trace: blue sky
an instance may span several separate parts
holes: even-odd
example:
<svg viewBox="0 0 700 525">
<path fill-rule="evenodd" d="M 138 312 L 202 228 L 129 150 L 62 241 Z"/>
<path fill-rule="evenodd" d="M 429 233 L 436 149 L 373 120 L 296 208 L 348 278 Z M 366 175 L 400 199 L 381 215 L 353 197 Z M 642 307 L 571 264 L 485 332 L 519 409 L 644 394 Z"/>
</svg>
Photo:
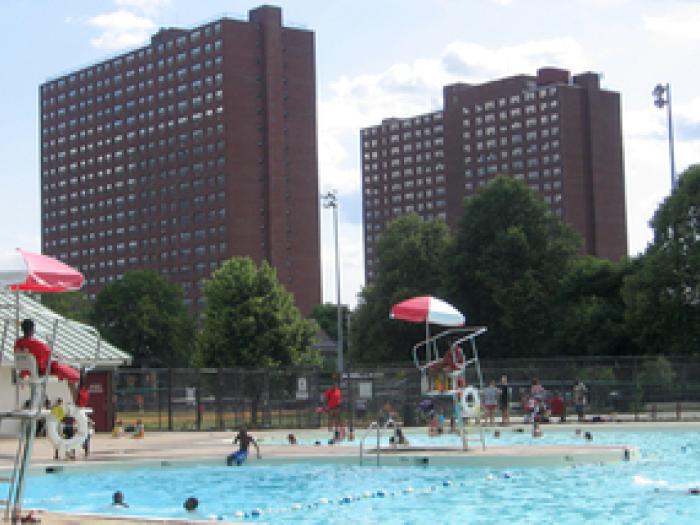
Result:
<svg viewBox="0 0 700 525">
<path fill-rule="evenodd" d="M 622 93 L 626 177 L 629 254 L 642 252 L 651 237 L 647 222 L 670 188 L 665 113 L 652 105 L 651 91 L 657 82 L 672 83 L 678 172 L 700 159 L 700 70 L 697 66 L 700 46 L 700 3 L 669 0 L 383 0 L 292 0 L 274 3 L 282 7 L 285 25 L 301 26 L 316 32 L 320 174 L 322 191 L 337 187 L 340 195 L 342 301 L 354 305 L 363 280 L 359 144 L 359 127 L 375 124 L 387 116 L 408 116 L 440 107 L 442 84 L 458 81 L 479 82 L 512 74 L 533 73 L 540 66 L 561 66 L 575 73 L 588 70 L 604 73 L 603 86 Z M 231 0 L 88 0 L 0 1 L 3 82 L 0 97 L 0 252 L 17 247 L 40 251 L 40 230 L 38 85 L 45 80 L 143 44 L 159 26 L 191 27 L 224 15 L 246 19 L 248 10 L 260 4 Z M 321 211 L 324 300 L 334 301 L 332 217 L 329 210 Z"/>
</svg>

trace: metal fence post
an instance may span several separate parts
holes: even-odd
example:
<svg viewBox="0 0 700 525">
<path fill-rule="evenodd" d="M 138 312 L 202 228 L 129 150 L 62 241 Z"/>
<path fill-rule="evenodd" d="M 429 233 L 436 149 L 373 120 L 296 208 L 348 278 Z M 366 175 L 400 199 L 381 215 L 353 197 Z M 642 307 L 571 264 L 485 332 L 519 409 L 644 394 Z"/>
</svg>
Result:
<svg viewBox="0 0 700 525">
<path fill-rule="evenodd" d="M 217 422 L 217 426 L 219 430 L 224 430 L 224 421 L 223 398 L 223 372 L 221 368 L 217 368 L 217 383 L 216 400 Z"/>
<path fill-rule="evenodd" d="M 201 369 L 196 369 L 196 376 L 195 399 L 195 407 L 196 411 L 195 420 L 195 427 L 197 431 L 201 431 L 202 418 L 203 406 L 201 400 Z"/>
<path fill-rule="evenodd" d="M 172 404 L 173 398 L 172 394 L 173 382 L 173 369 L 168 367 L 168 385 L 167 389 L 168 399 L 168 430 L 173 432 L 173 408 Z"/>
</svg>

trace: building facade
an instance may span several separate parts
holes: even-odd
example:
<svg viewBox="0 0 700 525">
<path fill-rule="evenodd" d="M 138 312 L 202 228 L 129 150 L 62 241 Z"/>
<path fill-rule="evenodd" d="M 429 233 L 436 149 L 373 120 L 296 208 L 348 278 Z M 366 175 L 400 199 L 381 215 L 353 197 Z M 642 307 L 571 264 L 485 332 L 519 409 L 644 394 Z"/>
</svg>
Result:
<svg viewBox="0 0 700 525">
<path fill-rule="evenodd" d="M 620 99 L 619 93 L 601 89 L 598 74 L 588 73 L 572 76 L 565 69 L 543 68 L 534 76 L 520 75 L 478 85 L 456 84 L 444 86 L 443 110 L 407 118 L 384 119 L 381 124 L 361 129 L 366 280 L 370 283 L 376 274 L 376 245 L 388 223 L 397 216 L 413 212 L 428 220 L 443 219 L 454 229 L 462 213 L 464 198 L 472 195 L 498 175 L 506 175 L 523 181 L 532 189 L 540 193 L 554 214 L 573 227 L 583 239 L 582 253 L 617 261 L 627 254 L 624 172 Z"/>
<path fill-rule="evenodd" d="M 40 88 L 41 132 L 42 244 L 44 252 L 82 270 L 87 278 L 86 290 L 93 296 L 100 288 L 132 269 L 155 269 L 183 287 L 187 302 L 195 309 L 203 305 L 201 284 L 224 261 L 233 256 L 249 256 L 257 262 L 266 260 L 276 269 L 280 282 L 295 295 L 297 305 L 307 314 L 321 299 L 314 33 L 283 26 L 280 8 L 264 6 L 250 11 L 248 21 L 223 19 L 192 29 L 168 28 L 154 34 L 149 45 L 43 83 Z"/>
</svg>

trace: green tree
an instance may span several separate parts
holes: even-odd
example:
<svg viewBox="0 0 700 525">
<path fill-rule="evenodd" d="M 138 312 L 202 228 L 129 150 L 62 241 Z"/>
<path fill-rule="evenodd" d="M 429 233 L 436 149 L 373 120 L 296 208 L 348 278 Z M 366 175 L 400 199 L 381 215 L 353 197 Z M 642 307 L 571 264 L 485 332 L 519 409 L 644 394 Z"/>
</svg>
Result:
<svg viewBox="0 0 700 525">
<path fill-rule="evenodd" d="M 465 201 L 464 212 L 457 230 L 451 254 L 448 258 L 449 271 L 447 275 L 452 302 L 466 314 L 468 323 L 488 326 L 489 331 L 481 344 L 483 356 L 543 355 L 552 330 L 554 301 L 567 265 L 574 255 L 579 242 L 572 229 L 551 214 L 541 198 L 521 182 L 507 177 L 498 177 L 475 196 Z"/>
<path fill-rule="evenodd" d="M 41 294 L 41 303 L 55 312 L 69 319 L 83 323 L 90 323 L 92 314 L 92 305 L 86 294 L 80 291 L 75 292 L 55 293 L 47 293 Z"/>
<path fill-rule="evenodd" d="M 624 307 L 621 293 L 624 277 L 629 274 L 631 266 L 627 261 L 617 263 L 592 257 L 577 257 L 571 262 L 563 278 L 556 309 L 554 313 L 555 319 L 549 353 L 555 355 L 594 356 L 617 355 L 632 355 L 638 352 L 636 347 L 627 335 L 625 328 Z"/>
<path fill-rule="evenodd" d="M 293 297 L 279 282 L 273 268 L 265 261 L 259 267 L 248 257 L 237 257 L 229 260 L 213 274 L 211 279 L 206 282 L 204 289 L 207 304 L 198 338 L 197 365 L 209 367 L 265 367 L 300 364 L 318 364 L 321 360 L 319 354 L 311 349 L 312 339 L 316 331 L 315 322 L 304 319 L 294 304 Z"/>
<path fill-rule="evenodd" d="M 695 165 L 684 172 L 671 196 L 667 197 L 657 210 L 650 224 L 654 232 L 654 239 L 645 252 L 634 264 L 634 271 L 624 280 L 623 293 L 626 308 L 625 317 L 628 333 L 632 334 L 644 354 L 697 354 L 700 343 L 700 165 Z"/>
<path fill-rule="evenodd" d="M 338 334 L 337 311 L 338 309 L 336 304 L 325 303 L 325 304 L 316 305 L 313 309 L 309 317 L 317 322 L 320 328 L 323 329 L 330 338 L 337 341 Z M 348 347 L 348 321 L 349 311 L 347 305 L 341 305 L 341 320 L 343 327 L 343 347 L 346 351 Z"/>
<path fill-rule="evenodd" d="M 424 335 L 423 326 L 388 319 L 391 305 L 410 297 L 422 295 L 441 295 L 446 250 L 449 244 L 449 232 L 446 224 L 440 220 L 425 222 L 417 214 L 406 214 L 391 222 L 377 246 L 378 265 L 375 282 L 361 292 L 359 304 L 352 316 L 350 354 L 351 360 L 355 363 L 390 362 L 408 364 L 411 357 L 410 350 Z"/>
<path fill-rule="evenodd" d="M 119 280 L 106 285 L 97 296 L 94 307 L 93 318 L 96 326 L 106 340 L 133 355 L 134 365 L 157 366 L 183 366 L 188 364 L 194 336 L 194 324 L 185 307 L 181 289 L 154 271 L 150 270 L 129 271 Z"/>
</svg>

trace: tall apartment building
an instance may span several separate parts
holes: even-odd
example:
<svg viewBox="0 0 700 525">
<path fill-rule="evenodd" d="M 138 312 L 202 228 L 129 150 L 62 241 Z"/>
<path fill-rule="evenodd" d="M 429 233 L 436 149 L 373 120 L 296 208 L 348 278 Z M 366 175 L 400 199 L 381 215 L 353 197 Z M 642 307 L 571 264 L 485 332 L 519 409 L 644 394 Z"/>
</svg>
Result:
<svg viewBox="0 0 700 525">
<path fill-rule="evenodd" d="M 414 212 L 427 219 L 442 218 L 454 229 L 462 213 L 464 198 L 474 194 L 496 176 L 505 175 L 525 181 L 529 187 L 540 193 L 553 212 L 582 236 L 584 253 L 617 261 L 627 254 L 624 174 L 620 101 L 619 93 L 601 89 L 598 74 L 588 73 L 572 76 L 565 70 L 543 67 L 535 76 L 519 75 L 477 85 L 455 84 L 443 87 L 444 110 L 407 118 L 389 118 L 378 125 L 361 129 L 366 280 L 371 281 L 376 273 L 376 244 L 387 224 L 398 215 Z"/>
<path fill-rule="evenodd" d="M 92 294 L 130 269 L 155 269 L 181 285 L 192 308 L 202 304 L 201 284 L 225 259 L 242 254 L 259 262 L 265 260 L 275 267 L 281 283 L 295 295 L 297 304 L 305 314 L 321 301 L 314 33 L 282 25 L 280 8 L 264 6 L 250 11 L 247 22 L 226 18 L 192 29 L 168 28 L 154 34 L 149 45 L 43 83 L 40 88 L 41 126 L 42 245 L 45 252 L 81 269 L 87 276 L 87 291 Z"/>
</svg>

